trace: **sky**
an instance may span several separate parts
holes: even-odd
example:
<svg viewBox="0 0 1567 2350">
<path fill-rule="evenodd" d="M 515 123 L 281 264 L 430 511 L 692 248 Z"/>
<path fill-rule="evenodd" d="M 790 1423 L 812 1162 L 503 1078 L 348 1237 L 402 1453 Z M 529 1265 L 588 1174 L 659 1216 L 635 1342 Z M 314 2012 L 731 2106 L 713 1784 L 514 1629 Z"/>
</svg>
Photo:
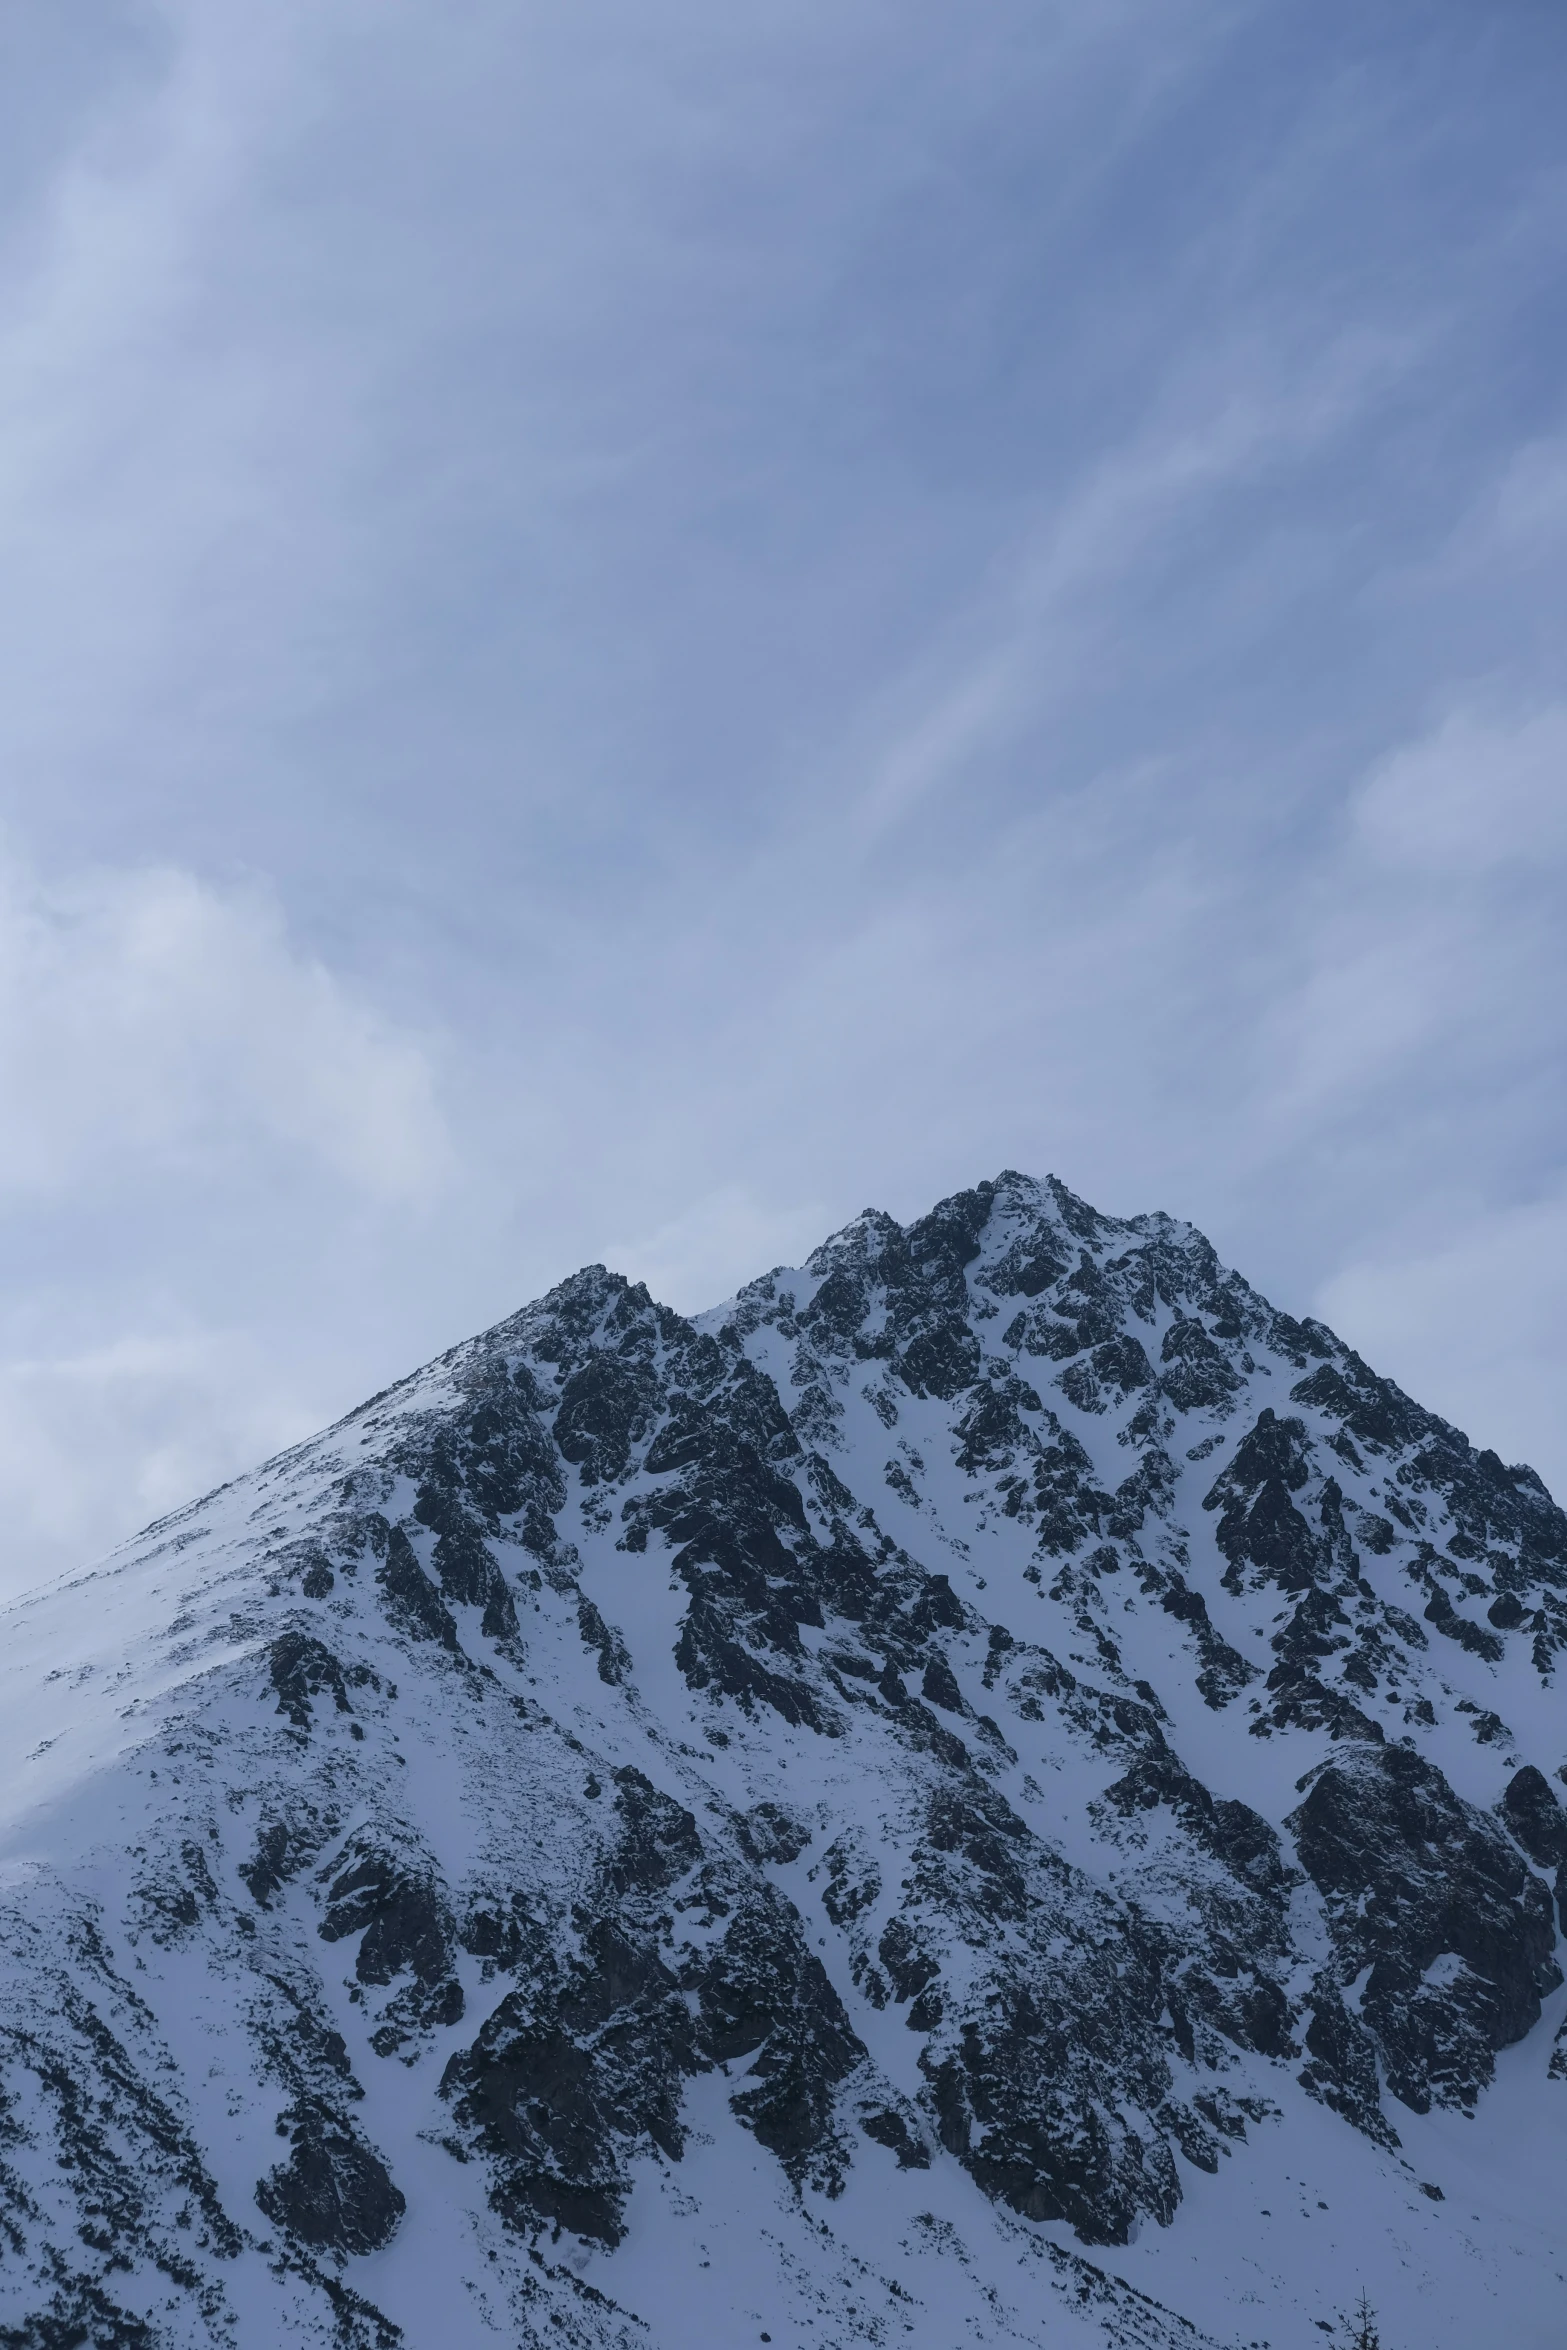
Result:
<svg viewBox="0 0 1567 2350">
<path fill-rule="evenodd" d="M 1106 1211 L 1186 1216 L 1279 1305 L 1320 1314 L 1420 1399 L 1567 1492 L 1567 28 L 1558 0 L 974 0 L 752 0 L 270 0 L 0 0 L 0 1588 L 69 1568 L 597 1259 L 695 1310 L 875 1204 L 905 1218 L 1003 1166 L 1057 1174 Z"/>
</svg>

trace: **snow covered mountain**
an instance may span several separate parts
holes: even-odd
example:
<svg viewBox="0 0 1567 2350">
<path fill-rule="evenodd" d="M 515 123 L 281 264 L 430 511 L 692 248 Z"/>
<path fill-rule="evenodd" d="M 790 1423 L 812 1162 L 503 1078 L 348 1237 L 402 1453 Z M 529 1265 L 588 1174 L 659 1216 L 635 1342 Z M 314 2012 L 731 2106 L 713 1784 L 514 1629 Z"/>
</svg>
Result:
<svg viewBox="0 0 1567 2350">
<path fill-rule="evenodd" d="M 1062 2350 L 1344 2343 L 1363 2288 L 1390 2350 L 1558 2345 L 1567 2307 L 1567 2037 L 1556 1919 L 1567 1888 L 1562 1652 L 1567 1643 L 1567 1520 L 1530 1469 L 1505 1466 L 1378 1377 L 1325 1327 L 1276 1312 L 1183 1223 L 1101 1217 L 1061 1186 L 1003 1174 L 904 1228 L 876 1212 L 692 1322 L 597 1266 L 294 1450 L 3 1617 L 4 1846 L 0 1848 L 0 2345 L 474 2347 L 501 2342 L 681 2350 L 1047 2343 Z"/>
</svg>

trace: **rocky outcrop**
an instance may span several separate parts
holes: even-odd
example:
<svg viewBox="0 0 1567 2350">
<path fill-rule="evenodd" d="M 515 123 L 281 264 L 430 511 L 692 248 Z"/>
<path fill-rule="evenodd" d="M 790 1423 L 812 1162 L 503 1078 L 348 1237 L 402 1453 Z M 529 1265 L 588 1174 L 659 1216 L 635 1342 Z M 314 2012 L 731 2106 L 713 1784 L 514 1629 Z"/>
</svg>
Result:
<svg viewBox="0 0 1567 2350">
<path fill-rule="evenodd" d="M 1541 1996 L 1563 1980 L 1552 1954 L 1555 1935 L 1550 1895 L 1485 1815 L 1460 1801 L 1436 1765 L 1403 1746 L 1365 1747 L 1320 1769 L 1290 1823 L 1302 1865 L 1321 1893 L 1335 1945 L 1340 1983 L 1355 1986 L 1357 2013 L 1375 2041 L 1392 2095 L 1418 2113 L 1435 2102 L 1470 2107 L 1492 2077 L 1494 2053 L 1524 2037 L 1539 2020 Z"/>
<path fill-rule="evenodd" d="M 51 1828 L 63 1875 L 6 1880 L 3 2341 L 226 2342 L 236 2262 L 285 2337 L 390 2344 L 398 2317 L 349 2281 L 403 2257 L 439 2163 L 461 2289 L 499 2330 L 605 2346 L 642 2338 L 612 2284 L 646 2197 L 681 2215 L 696 2130 L 763 2175 L 803 2276 L 862 2165 L 919 2177 L 935 2244 L 944 2179 L 987 2197 L 1005 2244 L 1060 2247 L 1039 2222 L 1115 2247 L 1178 2214 L 1302 2088 L 1390 2159 L 1406 2113 L 1480 2104 L 1500 2050 L 1530 2037 L 1551 1987 L 1567 1824 L 1544 1756 L 1520 1752 L 1503 1693 L 1551 1681 L 1567 1621 L 1567 1523 L 1530 1471 L 1505 1468 L 1373 1374 L 1322 1325 L 1279 1314 L 1171 1218 L 1106 1219 L 1054 1183 L 1003 1175 L 904 1227 L 876 1212 L 695 1322 L 595 1266 L 116 1566 L 145 1584 L 146 1628 L 101 1742 L 114 1793 L 73 1796 Z M 1062 2309 L 1103 2308 L 1129 2341 L 1179 2338 L 1079 2266 Z"/>
</svg>

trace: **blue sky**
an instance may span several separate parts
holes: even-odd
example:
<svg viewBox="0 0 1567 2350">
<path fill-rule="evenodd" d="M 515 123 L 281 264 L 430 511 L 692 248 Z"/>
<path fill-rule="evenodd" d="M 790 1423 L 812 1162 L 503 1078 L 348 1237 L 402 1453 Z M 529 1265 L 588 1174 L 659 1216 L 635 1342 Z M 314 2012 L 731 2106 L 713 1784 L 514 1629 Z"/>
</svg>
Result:
<svg viewBox="0 0 1567 2350">
<path fill-rule="evenodd" d="M 0 11 L 0 1471 L 14 1582 L 83 1556 L 597 1257 L 696 1307 L 874 1202 L 906 1215 L 1003 1164 L 1058 1173 L 1105 1208 L 1184 1213 L 1282 1304 L 1325 1315 L 1422 1398 L 1567 1488 L 1567 629 L 1567 18 L 1551 4 L 984 0 L 976 7 L 434 0 L 88 0 Z"/>
</svg>

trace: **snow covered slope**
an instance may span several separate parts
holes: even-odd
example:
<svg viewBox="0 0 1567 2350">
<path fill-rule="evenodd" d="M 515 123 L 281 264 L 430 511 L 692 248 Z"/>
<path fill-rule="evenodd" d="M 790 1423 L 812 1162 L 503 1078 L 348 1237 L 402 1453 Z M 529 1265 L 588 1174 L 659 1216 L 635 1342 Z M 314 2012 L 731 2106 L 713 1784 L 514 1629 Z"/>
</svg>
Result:
<svg viewBox="0 0 1567 2350">
<path fill-rule="evenodd" d="M 674 2350 L 1047 2343 L 1065 2350 L 1341 2343 L 1363 2287 L 1392 2350 L 1559 2343 L 1567 2266 L 1567 1997 L 1558 1963 L 1567 1521 L 1531 1472 L 1474 1450 L 1318 1326 L 1275 1312 L 1182 1223 L 1102 1218 L 1059 1185 L 1005 1174 L 904 1228 L 874 1213 L 694 1323 L 595 1267 L 331 1429 L 4 1616 L 0 1876 L 0 2345 L 565 2344 Z"/>
</svg>

